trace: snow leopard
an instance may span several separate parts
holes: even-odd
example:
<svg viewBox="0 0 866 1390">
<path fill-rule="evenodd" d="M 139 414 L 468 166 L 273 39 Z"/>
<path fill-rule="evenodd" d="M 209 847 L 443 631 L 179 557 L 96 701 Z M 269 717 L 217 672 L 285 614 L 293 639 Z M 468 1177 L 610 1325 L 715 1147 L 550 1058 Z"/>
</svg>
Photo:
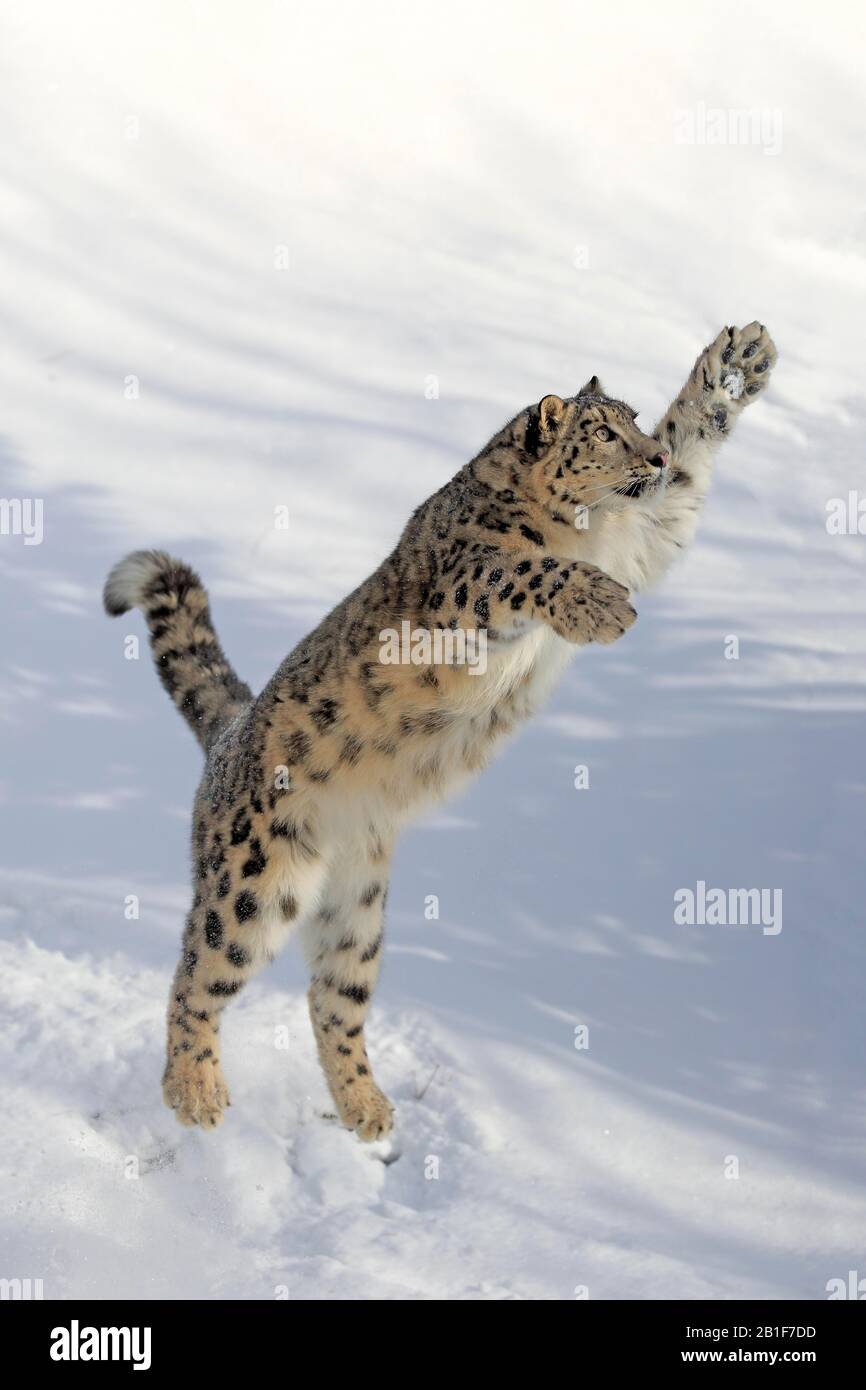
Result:
<svg viewBox="0 0 866 1390">
<path fill-rule="evenodd" d="M 374 1079 L 364 1028 L 382 957 L 389 867 L 400 828 L 483 769 L 506 736 L 536 711 L 579 646 L 620 640 L 637 618 L 630 597 L 659 580 L 691 540 L 709 486 L 714 457 L 740 415 L 766 387 L 777 353 L 764 325 L 754 321 L 744 328 L 726 327 L 699 356 L 685 384 L 651 434 L 640 430 L 634 408 L 607 393 L 596 375 L 572 396 L 549 395 L 520 411 L 456 475 L 415 510 L 391 554 L 292 650 L 257 697 L 235 673 L 216 636 L 205 588 L 190 566 L 159 551 L 136 551 L 117 563 L 105 582 L 104 605 L 111 616 L 142 609 L 159 678 L 204 750 L 205 764 L 192 813 L 193 896 L 169 1000 L 164 1099 L 183 1124 L 214 1128 L 230 1100 L 220 1058 L 220 1014 L 256 971 L 296 934 L 310 970 L 309 1012 L 322 1069 L 341 1123 L 364 1140 L 376 1140 L 392 1130 L 393 1107 Z M 485 635 L 485 662 L 427 660 L 383 661 L 383 635 L 407 624 L 412 632 Z"/>
</svg>

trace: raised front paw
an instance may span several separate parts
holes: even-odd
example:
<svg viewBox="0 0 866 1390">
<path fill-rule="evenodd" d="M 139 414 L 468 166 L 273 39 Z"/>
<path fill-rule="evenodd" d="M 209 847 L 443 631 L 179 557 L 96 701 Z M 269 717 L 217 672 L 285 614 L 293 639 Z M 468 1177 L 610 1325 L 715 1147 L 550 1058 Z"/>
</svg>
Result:
<svg viewBox="0 0 866 1390">
<path fill-rule="evenodd" d="M 579 643 L 598 642 L 607 645 L 619 639 L 635 621 L 638 614 L 629 601 L 629 590 L 593 565 L 579 563 L 574 566 L 574 572 L 551 601 L 551 622 L 557 632 L 568 640 Z"/>
<path fill-rule="evenodd" d="M 726 327 L 698 360 L 695 369 L 695 376 L 704 393 L 712 398 L 712 405 L 722 413 L 727 405 L 735 405 L 738 409 L 752 401 L 765 387 L 777 359 L 776 348 L 764 325 L 755 321 L 743 328 Z M 723 427 L 724 419 L 718 422 Z"/>
</svg>

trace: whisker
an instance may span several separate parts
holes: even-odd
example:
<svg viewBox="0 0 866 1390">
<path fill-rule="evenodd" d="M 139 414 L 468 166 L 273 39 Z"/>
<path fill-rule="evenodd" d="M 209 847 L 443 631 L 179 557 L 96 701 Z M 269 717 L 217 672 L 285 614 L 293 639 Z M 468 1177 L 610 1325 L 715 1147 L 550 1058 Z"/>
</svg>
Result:
<svg viewBox="0 0 866 1390">
<path fill-rule="evenodd" d="M 596 507 L 600 505 L 611 497 L 617 495 L 623 495 L 623 485 L 617 485 L 616 487 L 610 488 L 608 492 L 604 493 L 601 497 L 597 498 L 591 502 L 584 504 L 588 510 Z"/>
</svg>

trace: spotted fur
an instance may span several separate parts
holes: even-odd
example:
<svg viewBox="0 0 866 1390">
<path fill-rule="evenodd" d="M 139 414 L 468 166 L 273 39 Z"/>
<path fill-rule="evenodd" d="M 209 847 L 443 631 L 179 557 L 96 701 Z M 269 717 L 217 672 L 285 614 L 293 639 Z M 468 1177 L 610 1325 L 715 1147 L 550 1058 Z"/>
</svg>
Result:
<svg viewBox="0 0 866 1390">
<path fill-rule="evenodd" d="M 394 551 L 290 653 L 257 699 L 232 671 L 213 632 L 205 591 L 189 567 L 158 552 L 138 552 L 120 563 L 106 581 L 105 606 L 114 615 L 136 605 L 145 612 L 159 677 L 208 754 L 193 813 L 194 895 L 170 998 L 164 1095 L 183 1123 L 214 1127 L 229 1100 L 220 1065 L 219 1022 L 223 1007 L 296 931 L 311 969 L 310 1014 L 321 1063 L 341 1120 L 366 1140 L 389 1132 L 392 1108 L 375 1082 L 364 1039 L 365 1020 L 381 963 L 388 872 L 395 839 L 404 822 L 484 766 L 505 736 L 536 709 L 577 646 L 616 641 L 636 619 L 628 594 L 659 578 L 690 539 L 709 481 L 712 457 L 740 412 L 767 383 L 776 350 L 760 324 L 724 330 L 699 358 L 685 386 L 650 436 L 638 429 L 632 407 L 606 395 L 595 376 L 573 397 L 548 396 L 510 421 L 468 465 L 415 511 Z M 455 664 L 383 664 L 381 634 L 406 619 L 413 629 L 458 632 L 483 629 L 488 642 L 486 672 Z"/>
</svg>

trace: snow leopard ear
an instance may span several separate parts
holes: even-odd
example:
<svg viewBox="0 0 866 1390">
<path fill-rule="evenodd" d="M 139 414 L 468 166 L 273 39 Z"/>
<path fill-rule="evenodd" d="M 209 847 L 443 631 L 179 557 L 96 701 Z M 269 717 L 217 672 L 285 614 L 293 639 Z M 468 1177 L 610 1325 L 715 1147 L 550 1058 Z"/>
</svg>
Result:
<svg viewBox="0 0 866 1390">
<path fill-rule="evenodd" d="M 542 399 L 539 405 L 539 424 L 542 437 L 551 438 L 556 432 L 562 420 L 565 408 L 563 400 L 557 395 L 549 394 Z"/>
<path fill-rule="evenodd" d="M 604 396 L 607 394 L 600 380 L 597 376 L 593 375 L 580 389 L 577 393 L 578 396 L 589 395 L 595 395 Z"/>
<path fill-rule="evenodd" d="M 532 461 L 549 449 L 556 438 L 565 413 L 565 403 L 558 395 L 550 394 L 541 399 L 537 406 L 530 407 L 527 412 L 525 447 L 528 456 Z"/>
</svg>

